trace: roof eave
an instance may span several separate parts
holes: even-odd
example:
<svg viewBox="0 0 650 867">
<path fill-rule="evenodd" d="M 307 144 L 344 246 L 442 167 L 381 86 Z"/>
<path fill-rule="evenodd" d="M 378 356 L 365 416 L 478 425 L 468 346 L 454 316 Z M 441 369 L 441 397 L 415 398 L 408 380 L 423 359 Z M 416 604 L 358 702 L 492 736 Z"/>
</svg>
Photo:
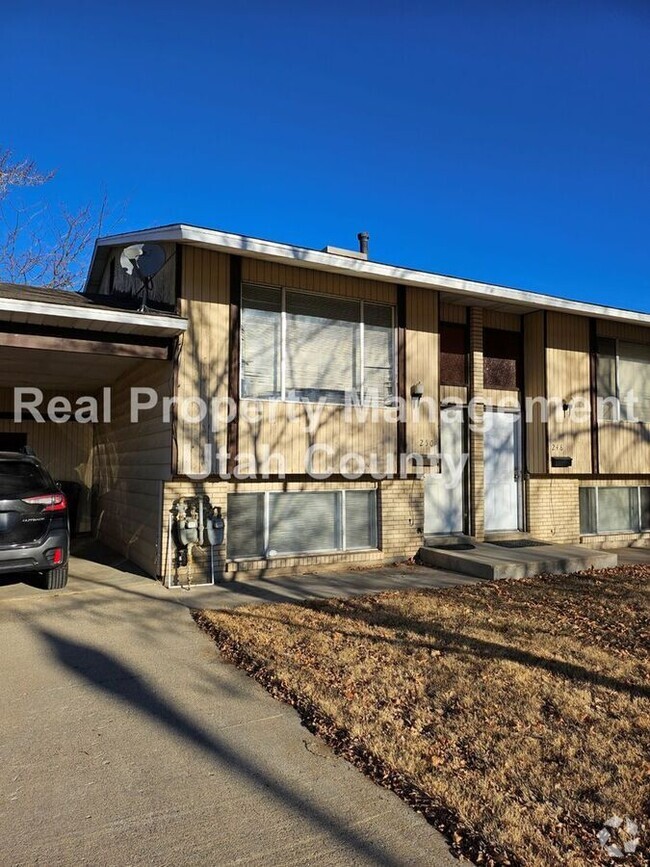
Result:
<svg viewBox="0 0 650 867">
<path fill-rule="evenodd" d="M 33 317 L 38 319 L 38 324 L 46 324 L 55 320 L 60 324 L 82 321 L 89 323 L 97 323 L 108 327 L 89 330 L 109 330 L 110 325 L 119 326 L 124 333 L 144 334 L 151 333 L 177 335 L 187 330 L 187 321 L 181 317 L 142 313 L 117 309 L 97 308 L 90 306 L 82 306 L 64 305 L 47 302 L 24 301 L 17 299 L 0 299 L 0 313 L 13 313 L 26 316 L 28 321 Z"/>
<path fill-rule="evenodd" d="M 627 310 L 585 302 L 575 301 L 528 291 L 379 263 L 231 233 L 181 224 L 160 227 L 101 238 L 96 243 L 86 288 L 102 276 L 96 276 L 91 282 L 91 275 L 96 268 L 96 260 L 101 250 L 109 247 L 147 241 L 185 242 L 227 253 L 239 253 L 251 257 L 305 266 L 340 274 L 442 291 L 468 298 L 491 298 L 496 301 L 515 304 L 535 310 L 543 309 L 628 323 L 650 326 L 650 314 Z"/>
</svg>

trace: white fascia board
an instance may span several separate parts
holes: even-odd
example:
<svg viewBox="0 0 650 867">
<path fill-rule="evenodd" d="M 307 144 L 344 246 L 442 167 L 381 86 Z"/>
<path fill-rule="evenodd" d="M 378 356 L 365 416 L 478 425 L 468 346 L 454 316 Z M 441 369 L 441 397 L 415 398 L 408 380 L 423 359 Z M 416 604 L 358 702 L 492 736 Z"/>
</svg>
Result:
<svg viewBox="0 0 650 867">
<path fill-rule="evenodd" d="M 71 320 L 85 320 L 91 322 L 104 322 L 135 327 L 135 330 L 164 330 L 177 333 L 187 330 L 187 321 L 183 319 L 156 314 L 152 315 L 120 310 L 97 309 L 92 307 L 65 305 L 14 299 L 0 299 L 0 312 L 16 313 L 42 317 Z"/>
<path fill-rule="evenodd" d="M 584 302 L 568 300 L 548 295 L 395 266 L 331 254 L 307 248 L 254 238 L 242 235 L 180 224 L 102 238 L 97 242 L 97 246 L 113 246 L 148 241 L 171 241 L 191 243 L 224 252 L 237 253 L 257 258 L 307 266 L 336 273 L 454 293 L 469 299 L 479 297 L 522 305 L 537 310 L 542 309 L 650 326 L 650 314 Z"/>
</svg>

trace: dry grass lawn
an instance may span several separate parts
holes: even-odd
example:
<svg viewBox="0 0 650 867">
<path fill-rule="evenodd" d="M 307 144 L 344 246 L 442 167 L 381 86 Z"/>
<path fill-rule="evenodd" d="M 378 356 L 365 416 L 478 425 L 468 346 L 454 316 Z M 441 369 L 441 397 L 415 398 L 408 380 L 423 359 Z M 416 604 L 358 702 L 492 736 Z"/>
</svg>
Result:
<svg viewBox="0 0 650 867">
<path fill-rule="evenodd" d="M 647 864 L 650 746 L 648 565 L 584 574 L 487 583 L 446 590 L 384 592 L 378 595 L 305 604 L 276 604 L 194 613 L 198 622 L 214 636 L 224 653 L 255 676 L 279 697 L 296 705 L 311 727 L 372 776 L 395 790 L 449 833 L 457 852 L 468 854 L 477 862 L 537 865 L 610 863 L 595 835 L 613 813 L 639 822 L 642 844 L 624 863 Z"/>
</svg>

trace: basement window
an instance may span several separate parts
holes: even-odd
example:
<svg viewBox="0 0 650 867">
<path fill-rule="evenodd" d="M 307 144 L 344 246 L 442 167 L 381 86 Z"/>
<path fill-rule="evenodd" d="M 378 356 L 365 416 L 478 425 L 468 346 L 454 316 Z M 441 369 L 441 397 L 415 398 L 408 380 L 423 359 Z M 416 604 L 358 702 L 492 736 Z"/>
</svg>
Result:
<svg viewBox="0 0 650 867">
<path fill-rule="evenodd" d="M 244 285 L 242 291 L 241 344 L 241 397 L 251 399 L 342 404 L 351 401 L 374 405 L 385 404 L 395 394 L 395 347 L 394 310 L 391 306 L 278 288 Z"/>
<path fill-rule="evenodd" d="M 615 533 L 636 533 L 650 530 L 650 487 L 581 487 L 580 492 L 580 531 L 582 535 L 603 535 Z"/>
<path fill-rule="evenodd" d="M 229 559 L 264 558 L 280 555 L 286 556 L 372 549 L 377 548 L 377 505 L 376 490 L 336 490 L 330 491 L 245 493 L 228 495 L 227 530 L 227 555 Z"/>
</svg>

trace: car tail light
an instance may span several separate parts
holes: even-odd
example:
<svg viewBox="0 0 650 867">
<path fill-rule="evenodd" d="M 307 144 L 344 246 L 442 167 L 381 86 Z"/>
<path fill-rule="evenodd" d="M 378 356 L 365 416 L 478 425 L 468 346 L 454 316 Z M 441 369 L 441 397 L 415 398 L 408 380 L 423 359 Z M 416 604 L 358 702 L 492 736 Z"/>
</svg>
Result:
<svg viewBox="0 0 650 867">
<path fill-rule="evenodd" d="M 67 503 L 65 495 L 59 492 L 51 494 L 24 498 L 23 502 L 33 505 L 42 505 L 45 512 L 54 512 L 65 511 L 67 508 Z"/>
</svg>

